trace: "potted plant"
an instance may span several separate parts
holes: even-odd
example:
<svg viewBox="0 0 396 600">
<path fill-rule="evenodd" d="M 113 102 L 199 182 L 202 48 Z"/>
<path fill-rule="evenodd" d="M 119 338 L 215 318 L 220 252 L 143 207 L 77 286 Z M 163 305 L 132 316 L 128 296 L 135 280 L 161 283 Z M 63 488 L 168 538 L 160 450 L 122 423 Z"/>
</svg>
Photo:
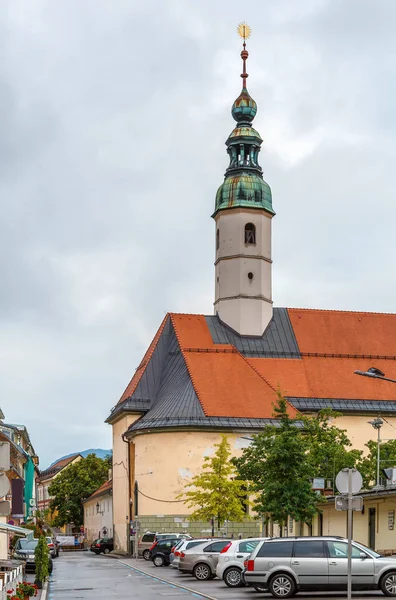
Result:
<svg viewBox="0 0 396 600">
<path fill-rule="evenodd" d="M 22 582 L 17 586 L 16 590 L 7 590 L 7 599 L 12 600 L 26 600 L 31 597 L 37 595 L 38 587 L 34 584 L 26 582 Z"/>
<path fill-rule="evenodd" d="M 44 536 L 40 536 L 39 541 L 35 549 L 35 583 L 40 590 L 43 584 L 46 580 L 48 576 L 49 572 L 49 551 L 46 539 Z"/>
</svg>

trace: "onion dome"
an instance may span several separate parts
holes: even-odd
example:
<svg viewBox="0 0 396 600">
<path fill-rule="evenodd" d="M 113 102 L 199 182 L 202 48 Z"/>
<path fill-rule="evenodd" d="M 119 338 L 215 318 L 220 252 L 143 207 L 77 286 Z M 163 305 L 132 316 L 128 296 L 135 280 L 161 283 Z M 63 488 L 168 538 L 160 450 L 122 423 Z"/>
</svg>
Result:
<svg viewBox="0 0 396 600">
<path fill-rule="evenodd" d="M 232 106 L 231 112 L 233 117 L 239 124 L 244 122 L 248 123 L 252 122 L 257 112 L 257 105 L 253 98 L 250 95 L 246 87 L 243 87 L 241 93 L 238 97 L 234 102 Z"/>
</svg>

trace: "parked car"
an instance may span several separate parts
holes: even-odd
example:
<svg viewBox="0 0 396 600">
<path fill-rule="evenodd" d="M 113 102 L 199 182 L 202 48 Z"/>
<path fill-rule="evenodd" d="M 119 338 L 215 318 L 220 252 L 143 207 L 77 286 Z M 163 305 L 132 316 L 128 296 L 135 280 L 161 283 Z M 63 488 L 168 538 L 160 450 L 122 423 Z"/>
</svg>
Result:
<svg viewBox="0 0 396 600">
<path fill-rule="evenodd" d="M 48 547 L 50 552 L 51 558 L 55 558 L 59 556 L 59 548 L 54 539 L 54 538 L 47 536 L 46 539 Z"/>
<path fill-rule="evenodd" d="M 98 555 L 101 553 L 107 554 L 109 553 L 114 549 L 113 540 L 112 538 L 100 538 L 93 541 L 90 548 L 91 551 Z"/>
<path fill-rule="evenodd" d="M 18 539 L 15 546 L 13 554 L 13 558 L 17 560 L 21 560 L 25 561 L 25 567 L 26 571 L 31 571 L 35 572 L 35 550 L 39 540 L 35 538 L 28 538 L 26 539 Z M 49 573 L 52 573 L 53 567 L 53 561 L 49 553 L 48 560 L 48 569 Z"/>
<path fill-rule="evenodd" d="M 168 538 L 175 538 L 192 539 L 189 535 L 184 533 L 180 534 L 173 533 L 145 532 L 142 537 L 138 541 L 138 556 L 142 556 L 146 560 L 150 560 L 150 549 L 157 540 Z"/>
<path fill-rule="evenodd" d="M 215 577 L 218 558 L 221 551 L 231 540 L 229 539 L 217 540 L 205 541 L 189 550 L 184 551 L 180 553 L 179 570 L 183 573 L 188 573 L 193 574 L 196 579 L 201 580 L 207 580 Z"/>
<path fill-rule="evenodd" d="M 304 537 L 271 539 L 260 542 L 249 557 L 244 575 L 246 582 L 254 586 L 263 586 L 276 598 L 289 598 L 299 591 L 319 590 L 330 591 L 343 590 L 347 588 L 347 566 L 348 544 L 346 539 L 334 536 Z M 396 597 L 396 558 L 385 557 L 357 542 L 352 541 L 352 590 L 365 590 L 380 589 L 385 595 Z"/>
<path fill-rule="evenodd" d="M 196 538 L 192 539 L 187 539 L 178 540 L 178 543 L 172 549 L 170 557 L 170 566 L 174 568 L 178 568 L 180 559 L 181 552 L 184 552 L 200 544 L 205 541 L 212 541 L 214 538 Z"/>
<path fill-rule="evenodd" d="M 170 557 L 171 551 L 175 545 L 178 541 L 178 538 L 167 538 L 156 541 L 150 551 L 151 559 L 153 563 L 156 567 L 168 566 L 170 563 Z"/>
<path fill-rule="evenodd" d="M 250 539 L 234 540 L 228 543 L 221 551 L 218 560 L 216 570 L 216 575 L 225 582 L 228 587 L 239 587 L 245 585 L 242 575 L 244 568 L 244 562 L 251 554 L 259 542 L 263 541 L 264 538 L 248 538 Z"/>
</svg>

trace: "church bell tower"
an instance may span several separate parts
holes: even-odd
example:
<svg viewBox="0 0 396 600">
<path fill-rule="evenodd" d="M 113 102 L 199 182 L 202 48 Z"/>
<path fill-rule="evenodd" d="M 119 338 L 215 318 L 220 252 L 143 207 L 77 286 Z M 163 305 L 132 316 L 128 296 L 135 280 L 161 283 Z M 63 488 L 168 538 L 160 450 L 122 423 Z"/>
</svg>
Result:
<svg viewBox="0 0 396 600">
<path fill-rule="evenodd" d="M 248 56 L 246 41 L 250 34 L 249 25 L 243 24 L 237 28 L 244 42 L 241 56 L 243 63 L 243 85 L 241 93 L 233 104 L 231 112 L 237 124 L 225 143 L 230 162 L 225 174 L 225 178 L 216 195 L 214 218 L 216 225 L 215 295 L 214 308 L 220 319 L 242 336 L 261 336 L 272 319 L 271 250 L 271 221 L 274 214 L 270 186 L 264 181 L 258 159 L 262 140 L 258 132 L 251 126 L 257 111 L 257 106 L 247 89 L 246 63 Z"/>
</svg>

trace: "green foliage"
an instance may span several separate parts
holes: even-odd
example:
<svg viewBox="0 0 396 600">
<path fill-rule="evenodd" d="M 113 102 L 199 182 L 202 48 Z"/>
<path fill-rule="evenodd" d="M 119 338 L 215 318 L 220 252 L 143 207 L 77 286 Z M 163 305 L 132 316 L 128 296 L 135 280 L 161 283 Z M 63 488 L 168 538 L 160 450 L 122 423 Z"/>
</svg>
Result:
<svg viewBox="0 0 396 600">
<path fill-rule="evenodd" d="M 89 454 L 88 456 L 72 464 L 63 470 L 53 481 L 49 488 L 49 493 L 53 498 L 50 504 L 51 511 L 56 511 L 53 521 L 54 526 L 60 527 L 68 523 L 72 523 L 76 526 L 82 526 L 84 518 L 83 501 L 89 497 L 95 490 L 107 480 L 109 467 L 108 462 L 99 458 L 94 454 Z"/>
<path fill-rule="evenodd" d="M 185 500 L 188 507 L 195 509 L 189 518 L 193 520 L 209 521 L 214 517 L 219 527 L 225 520 L 236 521 L 242 521 L 246 516 L 245 511 L 246 501 L 246 482 L 236 478 L 236 470 L 230 459 L 231 454 L 230 445 L 226 436 L 222 436 L 222 441 L 215 445 L 217 449 L 213 457 L 205 457 L 202 473 L 194 477 L 185 487 L 186 491 L 178 497 Z"/>
<path fill-rule="evenodd" d="M 357 467 L 363 478 L 363 486 L 366 490 L 374 483 L 376 482 L 377 472 L 377 451 L 378 445 L 377 441 L 370 440 L 366 445 L 369 450 L 368 455 L 360 460 Z M 380 468 L 390 468 L 396 466 L 396 440 L 390 440 L 386 442 L 380 443 Z"/>
<path fill-rule="evenodd" d="M 255 510 L 267 519 L 271 518 L 282 526 L 286 525 L 288 516 L 299 522 L 310 523 L 317 510 L 318 495 L 312 490 L 312 479 L 319 476 L 333 479 L 338 470 L 346 466 L 354 466 L 361 452 L 347 449 L 350 443 L 344 431 L 330 424 L 331 418 L 339 415 L 327 411 L 313 417 L 298 416 L 297 420 L 289 417 L 287 402 L 278 391 L 278 401 L 274 408 L 274 418 L 278 420 L 279 426 L 266 426 L 263 432 L 254 437 L 251 445 L 243 450 L 242 457 L 233 460 L 241 478 L 250 482 L 250 490 L 254 495 L 253 503 Z"/>
<path fill-rule="evenodd" d="M 35 583 L 39 585 L 45 582 L 48 576 L 49 572 L 49 550 L 45 536 L 41 536 L 35 549 Z"/>
</svg>

